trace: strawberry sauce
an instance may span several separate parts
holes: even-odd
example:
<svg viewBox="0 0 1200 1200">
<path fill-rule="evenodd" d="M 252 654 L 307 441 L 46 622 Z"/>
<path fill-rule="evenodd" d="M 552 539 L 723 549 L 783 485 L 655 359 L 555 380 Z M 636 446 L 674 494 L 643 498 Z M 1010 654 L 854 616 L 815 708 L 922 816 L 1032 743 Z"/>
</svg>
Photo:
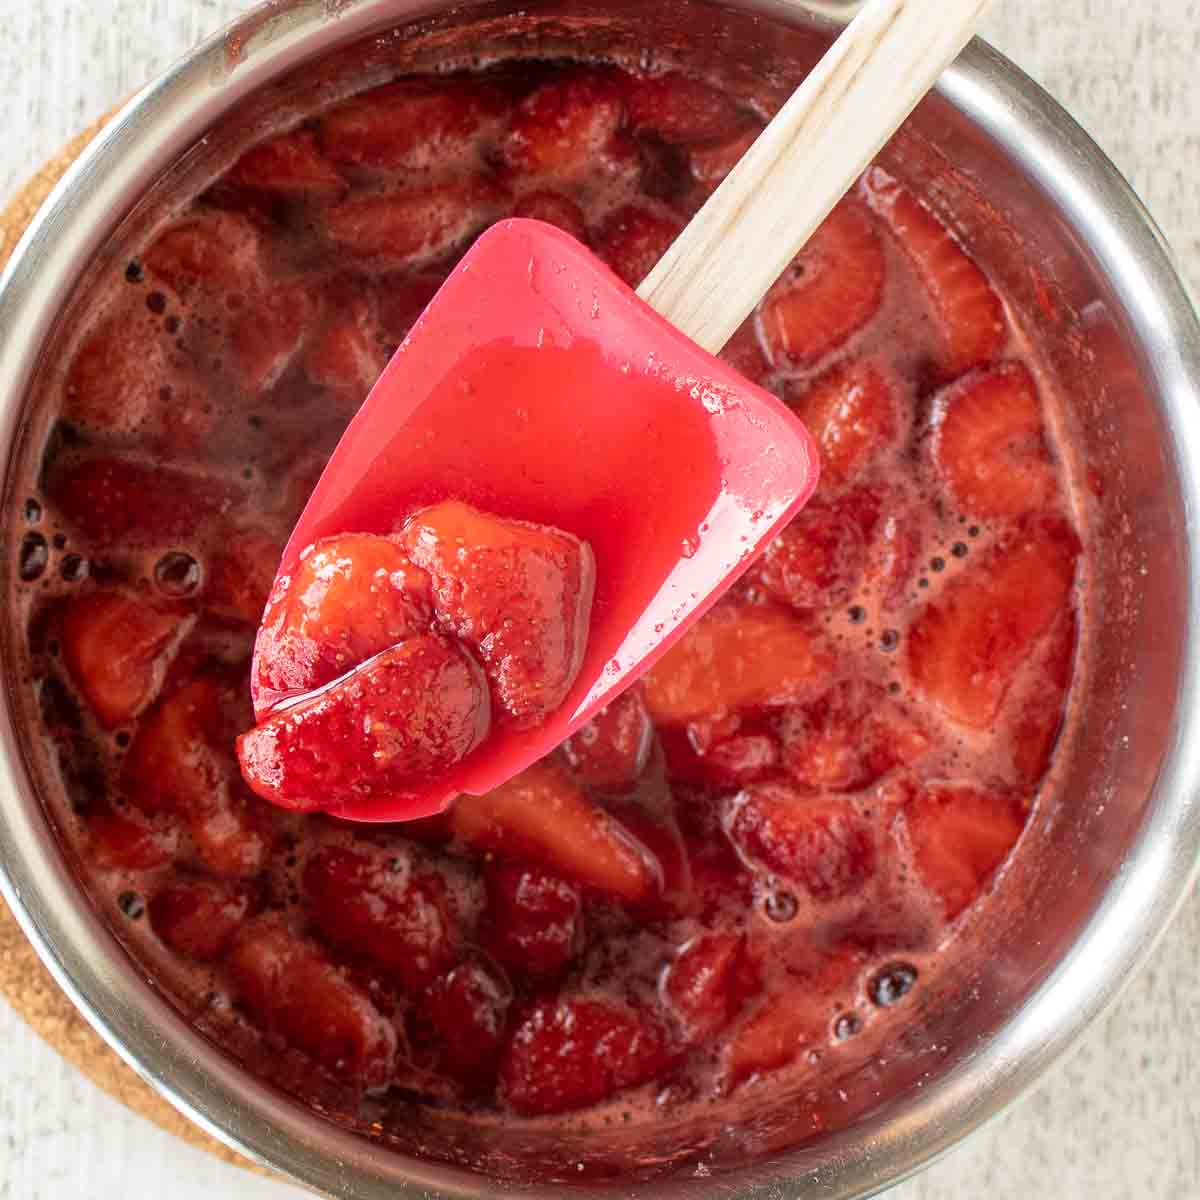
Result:
<svg viewBox="0 0 1200 1200">
<path fill-rule="evenodd" d="M 323 687 L 369 658 L 373 674 L 332 718 L 353 725 L 365 702 L 386 729 L 347 774 L 307 746 L 307 794 L 362 784 L 381 749 L 421 768 L 476 744 L 482 668 L 491 686 L 520 721 L 560 695 L 577 639 L 522 662 L 520 636 L 480 665 L 429 624 L 432 607 L 449 605 L 464 645 L 487 634 L 493 616 L 462 602 L 434 539 L 347 537 L 311 551 L 307 587 L 271 598 L 265 629 L 279 653 L 249 662 L 283 544 L 340 433 L 408 329 L 474 235 L 502 216 L 536 216 L 584 238 L 625 280 L 636 284 L 737 159 L 766 115 L 690 75 L 540 61 L 469 73 L 400 79 L 336 103 L 249 149 L 96 285 L 86 320 L 55 377 L 55 424 L 28 476 L 13 594 L 27 622 L 30 691 L 55 767 L 54 819 L 98 908 L 189 1019 L 257 1071 L 324 1109 L 401 1139 L 414 1114 L 466 1114 L 485 1124 L 652 1122 L 729 1096 L 739 1105 L 880 1053 L 895 1026 L 915 1020 L 930 981 L 997 893 L 1035 805 L 1054 803 L 1051 768 L 1075 668 L 1084 557 L 1052 384 L 1004 295 L 927 203 L 878 166 L 867 172 L 729 345 L 723 357 L 796 409 L 820 444 L 824 474 L 815 498 L 736 585 L 639 683 L 548 757 L 503 787 L 415 823 L 361 827 L 267 803 L 244 785 L 234 742 L 281 698 Z M 577 615 L 583 578 L 555 547 L 560 576 L 516 571 L 531 621 Z"/>
</svg>

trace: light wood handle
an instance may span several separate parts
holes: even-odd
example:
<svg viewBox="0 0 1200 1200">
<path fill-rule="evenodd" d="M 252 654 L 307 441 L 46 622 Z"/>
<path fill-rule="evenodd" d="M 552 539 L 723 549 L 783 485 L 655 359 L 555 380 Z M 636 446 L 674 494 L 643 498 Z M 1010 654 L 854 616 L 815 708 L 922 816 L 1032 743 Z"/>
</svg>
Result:
<svg viewBox="0 0 1200 1200">
<path fill-rule="evenodd" d="M 818 227 L 970 39 L 991 0 L 871 0 L 845 30 L 639 287 L 637 294 L 703 348 L 718 353 Z"/>
</svg>

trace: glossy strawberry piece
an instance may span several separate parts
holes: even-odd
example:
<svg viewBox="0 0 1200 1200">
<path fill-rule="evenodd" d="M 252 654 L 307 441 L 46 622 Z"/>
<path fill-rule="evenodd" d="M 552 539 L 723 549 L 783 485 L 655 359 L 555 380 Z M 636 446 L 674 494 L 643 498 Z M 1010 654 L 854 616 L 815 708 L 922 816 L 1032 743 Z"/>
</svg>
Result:
<svg viewBox="0 0 1200 1200">
<path fill-rule="evenodd" d="M 831 663 L 817 635 L 784 610 L 722 603 L 703 618 L 645 676 L 644 695 L 648 710 L 656 722 L 680 723 L 749 706 L 784 706 L 809 695 Z"/>
<path fill-rule="evenodd" d="M 904 809 L 904 823 L 921 883 L 940 899 L 946 920 L 953 920 L 973 901 L 1011 851 L 1025 826 L 1026 812 L 1016 797 L 989 792 L 972 785 L 932 784 L 922 788 Z"/>
<path fill-rule="evenodd" d="M 869 215 L 859 203 L 848 199 L 839 203 L 778 283 L 769 292 L 760 309 L 760 321 L 765 343 L 774 362 L 807 366 L 841 346 L 874 316 L 881 302 L 885 275 L 885 262 L 882 245 Z"/>
<path fill-rule="evenodd" d="M 713 142 L 731 137 L 742 131 L 746 119 L 742 111 L 728 95 L 701 80 L 678 71 L 657 75 L 632 77 L 628 85 L 627 102 L 631 124 L 640 131 L 648 131 L 670 143 Z"/>
<path fill-rule="evenodd" d="M 238 753 L 246 781 L 259 796 L 279 806 L 304 811 L 337 808 L 344 800 L 402 796 L 463 758 L 487 735 L 489 720 L 487 687 L 477 665 L 459 648 L 430 633 L 407 640 L 359 666 L 325 690 L 280 711 L 238 739 Z"/>
<path fill-rule="evenodd" d="M 299 353 L 315 316 L 316 306 L 310 293 L 311 285 L 301 279 L 265 284 L 247 299 L 247 314 L 233 320 L 230 331 L 231 364 L 241 385 L 252 394 L 268 391 L 277 382 Z"/>
<path fill-rule="evenodd" d="M 396 1035 L 393 1026 L 316 946 L 301 938 L 276 916 L 266 916 L 250 924 L 238 935 L 226 961 L 239 999 L 265 1031 L 306 1052 L 312 1059 L 341 1080 L 369 1090 L 386 1084 L 391 1076 L 396 1052 Z"/>
<path fill-rule="evenodd" d="M 357 406 L 367 395 L 387 364 L 381 345 L 380 333 L 369 297 L 362 295 L 346 295 L 339 290 L 330 295 L 333 316 L 305 349 L 304 370 L 309 380 L 327 390 L 348 406 Z"/>
<path fill-rule="evenodd" d="M 561 705 L 576 678 L 587 642 L 595 569 L 590 547 L 564 531 L 491 516 L 456 501 L 447 501 L 412 516 L 398 539 L 415 564 L 430 573 L 435 611 L 440 624 L 479 653 L 496 702 L 508 720 L 521 728 L 537 724 Z"/>
<path fill-rule="evenodd" d="M 430 579 L 393 540 L 366 534 L 347 534 L 320 541 L 303 553 L 294 574 L 278 579 L 263 615 L 255 654 L 252 687 L 258 717 L 264 716 L 281 695 L 308 692 L 339 677 L 358 664 L 404 640 L 428 631 L 432 618 Z"/>
<path fill-rule="evenodd" d="M 915 765 L 930 749 L 933 741 L 919 720 L 906 706 L 891 698 L 884 689 L 862 678 L 842 681 L 814 703 L 787 711 L 780 725 L 784 764 L 795 782 L 814 791 L 852 792 L 862 790 L 896 767 Z"/>
<path fill-rule="evenodd" d="M 313 923 L 329 943 L 368 958 L 384 967 L 411 993 L 423 988 L 451 965 L 461 934 L 442 879 L 431 870 L 423 870 L 408 856 L 327 846 L 309 857 L 303 872 L 303 891 Z"/>
<path fill-rule="evenodd" d="M 831 797 L 810 797 L 778 784 L 760 784 L 747 789 L 731 803 L 726 819 L 727 834 L 742 856 L 750 863 L 804 887 L 815 900 L 835 901 L 861 889 L 876 871 L 876 852 L 872 832 L 848 800 Z"/>
<path fill-rule="evenodd" d="M 350 198 L 330 208 L 324 217 L 327 236 L 338 247 L 369 262 L 374 267 L 402 267 L 430 261 L 461 246 L 506 212 L 510 205 L 508 193 L 488 177 L 479 175 L 410 187 L 401 191 Z"/>
<path fill-rule="evenodd" d="M 1057 621 L 1038 660 L 1035 672 L 1019 697 L 1011 726 L 1011 753 L 1016 779 L 1022 784 L 1033 785 L 1040 781 L 1048 769 L 1065 717 L 1064 706 L 1073 671 L 1078 633 L 1076 613 L 1068 612 Z"/>
<path fill-rule="evenodd" d="M 683 946 L 666 970 L 661 983 L 661 992 L 666 1006 L 681 1026 L 685 1042 L 691 1045 L 701 1044 L 718 1035 L 730 1024 L 747 1001 L 757 992 L 760 983 L 758 966 L 749 959 L 744 935 L 724 931 L 696 936 Z"/>
<path fill-rule="evenodd" d="M 626 119 L 621 73 L 604 68 L 581 68 L 539 86 L 521 101 L 512 117 L 507 133 L 500 146 L 505 163 L 519 175 L 553 178 L 563 180 L 614 165 L 613 156 L 618 133 Z"/>
<path fill-rule="evenodd" d="M 229 182 L 246 187 L 291 196 L 325 196 L 338 194 L 348 185 L 319 147 L 315 134 L 309 130 L 300 129 L 272 138 L 253 147 L 241 157 L 226 177 Z"/>
<path fill-rule="evenodd" d="M 221 548 L 212 558 L 204 591 L 205 610 L 224 620 L 256 627 L 263 616 L 283 547 L 278 537 L 257 529 L 247 529 L 235 532 L 221 543 Z"/>
<path fill-rule="evenodd" d="M 922 279 L 939 322 L 942 339 L 937 365 L 942 378 L 953 378 L 997 356 L 1008 337 L 1003 308 L 986 277 L 953 235 L 917 198 L 880 167 L 872 167 L 863 178 L 862 192 L 874 212 L 886 223 Z"/>
<path fill-rule="evenodd" d="M 504 1052 L 500 1068 L 499 1099 L 524 1117 L 564 1112 L 590 1106 L 622 1090 L 642 1084 L 662 1074 L 671 1063 L 662 1031 L 644 1016 L 607 1002 L 568 997 L 537 1004 L 516 1028 Z"/>
<path fill-rule="evenodd" d="M 1026 367 L 1018 362 L 1007 362 L 969 375 L 941 393 L 933 404 L 931 451 L 934 465 L 960 511 L 978 517 L 1012 516 L 1044 508 L 1053 500 L 1058 486 L 1046 445 L 1041 402 L 1035 382 Z"/>
<path fill-rule="evenodd" d="M 177 852 L 178 838 L 174 829 L 151 823 L 136 812 L 105 803 L 88 810 L 86 818 L 89 861 L 102 870 L 149 870 L 171 861 Z"/>
<path fill-rule="evenodd" d="M 426 1008 L 429 1020 L 441 1035 L 442 1041 L 439 1069 L 474 1091 L 481 1091 L 491 1086 L 505 1033 L 512 992 L 510 984 L 491 968 L 474 958 L 457 966 L 435 985 Z"/>
<path fill-rule="evenodd" d="M 624 791 L 632 785 L 645 768 L 651 748 L 654 730 L 639 690 L 636 686 L 618 697 L 563 743 L 562 749 L 576 779 L 585 786 L 605 791 Z"/>
<path fill-rule="evenodd" d="M 515 859 L 492 859 L 485 867 L 487 907 L 483 928 L 483 943 L 488 951 L 520 981 L 531 975 L 542 978 L 557 976 L 579 949 L 582 941 L 582 902 L 578 888 L 567 880 Z"/>
<path fill-rule="evenodd" d="M 329 110 L 322 118 L 320 132 L 322 148 L 333 161 L 354 166 L 385 169 L 442 164 L 471 152 L 508 106 L 504 91 L 487 83 L 472 80 L 426 77 L 398 81 L 362 93 Z"/>
<path fill-rule="evenodd" d="M 225 754 L 221 761 L 226 764 L 221 774 L 231 782 L 223 786 L 205 811 L 192 820 L 189 831 L 200 860 L 207 869 L 219 877 L 237 880 L 251 879 L 265 867 L 269 852 L 269 843 L 267 827 L 259 810 L 257 799 L 238 783 L 234 768 Z"/>
<path fill-rule="evenodd" d="M 521 196 L 515 204 L 512 215 L 517 218 L 539 220 L 563 230 L 585 244 L 588 238 L 585 216 L 576 202 L 560 192 L 548 189 L 537 189 Z"/>
<path fill-rule="evenodd" d="M 177 953 L 202 962 L 213 962 L 220 958 L 238 930 L 252 912 L 252 898 L 247 889 L 215 880 L 181 878 L 157 890 L 148 907 L 150 923 L 158 938 Z"/>
<path fill-rule="evenodd" d="M 584 886 L 624 901 L 640 901 L 655 895 L 660 885 L 659 868 L 645 850 L 606 812 L 591 802 L 565 770 L 546 759 L 484 796 L 460 796 L 450 809 L 450 826 L 455 835 L 473 848 L 522 856 Z"/>
<path fill-rule="evenodd" d="M 598 257 L 629 285 L 636 288 L 648 274 L 682 231 L 685 222 L 664 208 L 652 208 L 645 204 L 628 204 L 618 209 L 607 218 L 596 238 L 594 250 Z"/>
<path fill-rule="evenodd" d="M 1041 637 L 1070 605 L 1080 544 L 1072 528 L 1059 516 L 1041 516 L 1022 521 L 970 572 L 953 581 L 941 595 L 918 615 L 907 635 L 907 665 L 914 684 L 952 720 L 982 730 L 992 723 L 1017 671 Z"/>
<path fill-rule="evenodd" d="M 112 729 L 134 718 L 152 701 L 163 679 L 169 654 L 192 623 L 186 609 L 176 605 L 149 602 L 131 593 L 119 591 L 95 591 L 70 599 L 62 613 L 60 631 L 63 660 L 69 674 L 103 727 Z"/>
<path fill-rule="evenodd" d="M 245 293 L 257 286 L 261 277 L 262 234 L 249 219 L 236 213 L 208 210 L 172 224 L 145 252 L 141 261 L 152 277 L 165 282 L 186 298 L 197 289 L 226 290 L 235 294 Z"/>
<path fill-rule="evenodd" d="M 693 178 L 705 194 L 715 191 L 746 153 L 762 131 L 762 126 L 755 121 L 749 119 L 742 130 L 721 141 L 692 147 L 689 152 L 689 162 Z"/>
<path fill-rule="evenodd" d="M 876 359 L 855 360 L 828 373 L 797 395 L 789 397 L 789 402 L 817 440 L 821 454 L 822 483 L 827 487 L 840 485 L 852 479 L 896 443 L 901 427 L 899 405 L 883 368 Z"/>
</svg>

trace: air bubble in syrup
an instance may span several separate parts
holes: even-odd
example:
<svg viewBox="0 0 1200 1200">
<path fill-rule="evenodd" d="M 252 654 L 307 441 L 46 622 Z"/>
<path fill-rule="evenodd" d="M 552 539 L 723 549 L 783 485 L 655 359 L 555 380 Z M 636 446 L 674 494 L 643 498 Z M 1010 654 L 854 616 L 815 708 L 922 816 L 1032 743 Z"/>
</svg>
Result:
<svg viewBox="0 0 1200 1200">
<path fill-rule="evenodd" d="M 156 562 L 154 573 L 156 583 L 160 591 L 169 596 L 178 597 L 189 595 L 199 587 L 201 574 L 199 562 L 191 555 L 181 551 L 170 551 Z"/>
<path fill-rule="evenodd" d="M 141 918 L 145 911 L 145 903 L 143 899 L 137 892 L 127 891 L 119 895 L 117 903 L 121 911 L 128 919 L 135 920 Z"/>
<path fill-rule="evenodd" d="M 873 976 L 868 985 L 868 992 L 873 1002 L 881 1007 L 888 1007 L 896 1004 L 912 990 L 918 979 L 917 969 L 909 963 L 893 963 L 884 967 Z"/>
<path fill-rule="evenodd" d="M 49 549 L 45 538 L 39 533 L 29 533 L 22 539 L 19 555 L 19 575 L 24 582 L 36 581 L 45 571 L 49 557 Z"/>
<path fill-rule="evenodd" d="M 776 892 L 772 891 L 766 898 L 764 902 L 764 911 L 770 920 L 777 923 L 787 923 L 794 919 L 798 910 L 798 904 L 794 895 L 789 892 L 783 891 Z"/>
<path fill-rule="evenodd" d="M 36 524 L 41 521 L 43 514 L 43 510 L 41 505 L 35 498 L 28 498 L 25 503 L 24 508 L 24 517 L 27 523 L 32 524 Z"/>
<path fill-rule="evenodd" d="M 90 565 L 87 559 L 77 554 L 69 554 L 64 557 L 60 565 L 60 574 L 64 581 L 71 583 L 76 583 L 84 580 L 90 575 Z"/>
<path fill-rule="evenodd" d="M 834 1027 L 834 1037 L 836 1041 L 845 1041 L 859 1033 L 862 1027 L 862 1020 L 855 1013 L 843 1013 L 836 1019 Z"/>
</svg>

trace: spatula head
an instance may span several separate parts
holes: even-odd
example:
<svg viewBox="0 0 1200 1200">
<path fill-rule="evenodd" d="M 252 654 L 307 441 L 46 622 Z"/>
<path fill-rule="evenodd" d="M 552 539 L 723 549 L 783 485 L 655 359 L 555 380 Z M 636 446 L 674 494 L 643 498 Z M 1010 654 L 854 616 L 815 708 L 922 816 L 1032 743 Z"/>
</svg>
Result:
<svg viewBox="0 0 1200 1200">
<path fill-rule="evenodd" d="M 781 402 L 690 341 L 649 307 L 577 240 L 540 222 L 511 219 L 486 232 L 455 269 L 401 346 L 338 445 L 284 550 L 279 577 L 291 576 L 304 549 L 323 537 L 349 532 L 392 534 L 413 511 L 453 497 L 503 517 L 555 526 L 589 542 L 595 557 L 596 583 L 587 647 L 581 671 L 563 706 L 539 727 L 523 731 L 495 725 L 486 742 L 418 793 L 383 802 L 331 797 L 330 810 L 357 821 L 397 821 L 437 811 L 460 792 L 483 794 L 543 756 L 649 668 L 713 602 L 811 495 L 819 475 L 815 445 L 805 429 Z M 260 720 L 278 697 L 254 697 Z"/>
</svg>

